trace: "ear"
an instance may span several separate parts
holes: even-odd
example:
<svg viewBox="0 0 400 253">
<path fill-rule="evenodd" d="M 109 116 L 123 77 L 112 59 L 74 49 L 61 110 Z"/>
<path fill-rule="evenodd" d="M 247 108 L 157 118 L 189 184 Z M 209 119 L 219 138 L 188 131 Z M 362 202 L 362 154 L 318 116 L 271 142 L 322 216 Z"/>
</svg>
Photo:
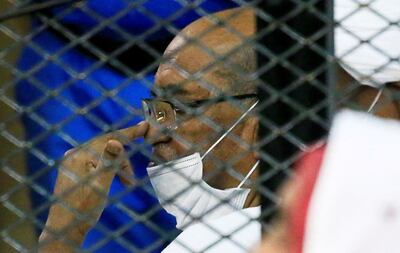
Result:
<svg viewBox="0 0 400 253">
<path fill-rule="evenodd" d="M 259 122 L 257 117 L 251 117 L 245 121 L 244 124 L 241 136 L 241 139 L 248 144 L 251 145 L 255 144 L 258 140 L 258 136 Z"/>
</svg>

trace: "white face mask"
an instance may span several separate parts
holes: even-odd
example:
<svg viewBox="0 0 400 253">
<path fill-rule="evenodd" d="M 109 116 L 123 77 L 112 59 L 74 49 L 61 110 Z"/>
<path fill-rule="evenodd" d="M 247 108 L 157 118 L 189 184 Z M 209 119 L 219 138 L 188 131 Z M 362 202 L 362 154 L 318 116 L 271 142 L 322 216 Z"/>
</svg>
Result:
<svg viewBox="0 0 400 253">
<path fill-rule="evenodd" d="M 202 159 L 220 142 L 224 139 L 256 105 L 257 101 L 208 149 L 202 157 L 197 153 L 172 161 L 156 166 L 147 168 L 148 174 L 152 185 L 161 204 L 166 211 L 176 217 L 177 224 L 177 228 L 183 230 L 190 224 L 196 221 L 215 218 L 225 215 L 233 211 L 242 209 L 250 190 L 240 188 L 256 168 L 259 162 L 257 162 L 242 181 L 237 188 L 226 189 L 222 190 L 214 188 L 209 185 L 202 179 L 203 175 L 203 166 Z"/>
</svg>

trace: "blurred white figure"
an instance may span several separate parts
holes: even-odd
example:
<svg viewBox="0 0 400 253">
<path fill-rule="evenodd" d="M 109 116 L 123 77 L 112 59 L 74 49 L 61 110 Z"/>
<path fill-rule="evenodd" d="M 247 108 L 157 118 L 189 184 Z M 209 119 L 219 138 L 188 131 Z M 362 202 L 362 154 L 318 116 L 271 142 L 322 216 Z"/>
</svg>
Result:
<svg viewBox="0 0 400 253">
<path fill-rule="evenodd" d="M 303 253 L 338 253 L 342 252 L 363 253 L 395 253 L 400 252 L 400 162 L 398 153 L 400 149 L 400 123 L 394 120 L 380 119 L 366 114 L 344 111 L 338 115 L 332 128 L 324 158 L 308 209 Z"/>
<path fill-rule="evenodd" d="M 167 248 L 163 250 L 163 253 L 189 253 L 196 252 L 219 253 L 229 252 L 230 253 L 240 253 L 247 252 L 256 244 L 261 240 L 261 225 L 257 220 L 260 214 L 260 207 L 253 207 L 251 208 L 247 208 L 213 220 L 207 220 L 189 227 L 180 234 Z"/>
</svg>

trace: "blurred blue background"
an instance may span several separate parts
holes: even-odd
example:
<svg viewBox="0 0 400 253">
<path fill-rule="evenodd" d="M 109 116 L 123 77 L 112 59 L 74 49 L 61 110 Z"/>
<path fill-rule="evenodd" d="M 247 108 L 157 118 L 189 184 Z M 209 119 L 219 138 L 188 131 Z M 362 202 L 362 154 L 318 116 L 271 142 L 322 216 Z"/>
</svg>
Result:
<svg viewBox="0 0 400 253">
<path fill-rule="evenodd" d="M 236 6 L 235 2 L 225 0 L 181 1 L 194 4 L 181 5 L 178 0 L 140 0 L 122 1 L 90 0 L 82 2 L 84 10 L 64 6 L 43 12 L 46 17 L 56 19 L 62 28 L 46 26 L 38 17 L 33 17 L 32 30 L 34 34 L 30 43 L 25 46 L 18 63 L 18 69 L 25 75 L 17 77 L 16 95 L 19 104 L 33 108 L 29 114 L 22 115 L 27 138 L 35 144 L 28 152 L 27 166 L 30 175 L 35 176 L 37 184 L 51 194 L 57 173 L 55 167 L 48 167 L 48 163 L 60 159 L 65 151 L 73 147 L 73 142 L 82 143 L 100 134 L 110 126 L 117 128 L 127 127 L 142 120 L 140 113 L 134 113 L 141 108 L 141 99 L 149 97 L 156 66 L 146 68 L 156 59 L 153 55 L 135 43 L 115 58 L 134 73 L 142 72 L 141 79 L 128 75 L 114 64 L 105 63 L 98 66 L 98 54 L 92 52 L 92 48 L 107 54 L 112 53 L 130 40 L 126 34 L 147 43 L 149 47 L 161 54 L 174 36 L 170 29 L 157 26 L 157 18 L 168 20 L 177 30 L 181 29 L 204 14 L 193 9 L 198 2 L 204 12 L 211 13 Z M 146 252 L 159 252 L 179 232 L 175 228 L 175 219 L 158 207 L 158 200 L 141 186 L 120 197 L 120 204 L 140 215 L 150 211 L 152 215 L 145 221 L 155 224 L 158 230 L 141 221 L 132 219 L 120 206 L 112 204 L 106 208 L 100 219 L 101 227 L 120 232 L 117 238 L 110 238 L 108 233 L 96 228 L 91 230 L 84 244 L 85 248 L 98 252 L 133 252 L 146 249 Z M 44 209 L 38 213 L 38 218 L 44 222 L 47 216 L 47 208 L 40 208 L 48 202 L 46 194 L 32 189 L 33 209 Z M 144 155 L 137 153 L 130 158 L 135 167 L 135 175 L 140 178 L 146 177 L 146 168 L 148 161 Z M 92 46 L 76 45 L 72 46 L 69 34 L 80 37 L 91 31 L 88 41 Z M 126 190 L 117 177 L 112 184 L 110 195 L 115 195 Z M 118 28 L 109 25 L 96 30 L 103 19 L 112 18 L 120 12 L 126 12 L 111 22 Z M 77 108 L 88 108 L 86 113 L 76 114 Z M 116 94 L 107 98 L 102 95 L 109 90 Z M 133 9 L 126 8 L 131 3 L 138 5 Z M 168 233 L 170 238 L 163 237 L 161 233 Z"/>
</svg>

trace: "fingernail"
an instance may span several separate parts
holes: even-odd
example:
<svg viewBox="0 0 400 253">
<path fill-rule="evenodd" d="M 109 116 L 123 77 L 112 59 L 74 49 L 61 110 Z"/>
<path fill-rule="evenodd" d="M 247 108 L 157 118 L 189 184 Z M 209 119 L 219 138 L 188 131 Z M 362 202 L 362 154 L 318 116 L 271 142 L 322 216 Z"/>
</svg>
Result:
<svg viewBox="0 0 400 253">
<path fill-rule="evenodd" d="M 68 150 L 64 153 L 64 156 L 68 156 L 69 155 L 76 149 L 73 148 Z"/>
</svg>

